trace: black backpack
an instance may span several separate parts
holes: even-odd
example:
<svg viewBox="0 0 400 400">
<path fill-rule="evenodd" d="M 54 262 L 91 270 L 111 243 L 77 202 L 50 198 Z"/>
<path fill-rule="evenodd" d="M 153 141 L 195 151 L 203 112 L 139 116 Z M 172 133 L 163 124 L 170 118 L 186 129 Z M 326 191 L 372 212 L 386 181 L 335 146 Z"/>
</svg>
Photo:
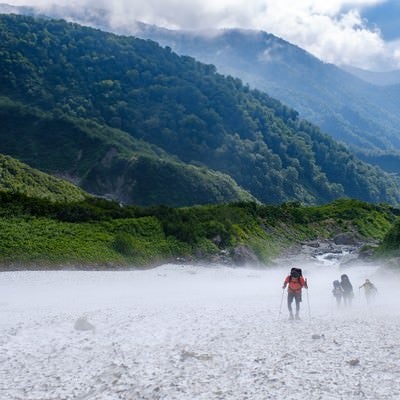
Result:
<svg viewBox="0 0 400 400">
<path fill-rule="evenodd" d="M 302 278 L 302 269 L 293 267 L 290 272 L 289 282 L 293 279 L 291 278 L 300 279 L 301 276 Z"/>
<path fill-rule="evenodd" d="M 344 291 L 347 292 L 351 292 L 353 289 L 352 284 L 351 284 L 349 279 L 347 275 L 346 274 L 342 274 L 344 275 L 341 275 L 341 285 Z"/>
</svg>

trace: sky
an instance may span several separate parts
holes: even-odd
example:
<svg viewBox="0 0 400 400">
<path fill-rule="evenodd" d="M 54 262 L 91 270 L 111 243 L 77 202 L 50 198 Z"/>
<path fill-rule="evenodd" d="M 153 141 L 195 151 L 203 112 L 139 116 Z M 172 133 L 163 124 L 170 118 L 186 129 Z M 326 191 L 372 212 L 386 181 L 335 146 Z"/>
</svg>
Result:
<svg viewBox="0 0 400 400">
<path fill-rule="evenodd" d="M 400 0 L 145 0 L 57 0 L 57 5 L 92 8 L 103 8 L 111 11 L 113 25 L 130 25 L 136 20 L 168 28 L 181 29 L 241 28 L 262 30 L 271 33 L 303 48 L 322 60 L 339 65 L 348 65 L 376 71 L 400 69 Z M 52 0 L 2 0 L 13 5 L 32 5 L 44 8 L 56 2 Z"/>
</svg>

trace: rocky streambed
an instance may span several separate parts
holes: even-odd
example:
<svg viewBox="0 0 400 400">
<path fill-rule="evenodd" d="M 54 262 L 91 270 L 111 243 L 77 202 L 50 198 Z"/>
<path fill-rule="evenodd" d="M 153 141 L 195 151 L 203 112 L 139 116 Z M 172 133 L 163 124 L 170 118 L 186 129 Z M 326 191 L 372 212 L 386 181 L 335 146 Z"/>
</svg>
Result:
<svg viewBox="0 0 400 400">
<path fill-rule="evenodd" d="M 377 242 L 367 242 L 360 240 L 354 235 L 350 234 L 340 234 L 331 239 L 319 239 L 311 241 L 300 242 L 287 249 L 283 254 L 274 260 L 274 264 L 280 265 L 283 263 L 295 262 L 297 260 L 302 260 L 303 262 L 316 263 L 327 265 L 332 265 L 349 266 L 360 262 L 364 263 L 374 262 L 372 256 L 377 246 Z"/>
<path fill-rule="evenodd" d="M 295 243 L 281 252 L 279 256 L 274 258 L 270 263 L 275 266 L 293 262 L 300 260 L 313 263 L 349 265 L 361 261 L 367 264 L 372 258 L 374 250 L 377 246 L 377 242 L 368 242 L 361 240 L 354 233 L 341 233 L 330 239 L 321 238 L 314 240 Z M 240 266 L 266 266 L 259 259 L 256 253 L 248 246 L 244 244 L 240 244 L 229 250 L 225 249 L 216 254 L 199 253 L 194 256 L 196 257 L 180 258 L 175 261 L 181 264 L 202 264 L 206 263 L 223 265 Z"/>
</svg>

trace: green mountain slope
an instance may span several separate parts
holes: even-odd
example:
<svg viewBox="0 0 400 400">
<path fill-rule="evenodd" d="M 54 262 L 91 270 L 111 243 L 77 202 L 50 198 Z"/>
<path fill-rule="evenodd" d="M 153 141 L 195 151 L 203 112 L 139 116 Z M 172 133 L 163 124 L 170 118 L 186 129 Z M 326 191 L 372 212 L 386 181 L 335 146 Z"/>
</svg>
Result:
<svg viewBox="0 0 400 400">
<path fill-rule="evenodd" d="M 236 76 L 260 90 L 266 90 L 269 94 L 299 111 L 301 116 L 316 124 L 335 139 L 341 141 L 364 160 L 390 172 L 392 168 L 386 169 L 387 163 L 386 156 L 392 157 L 393 153 L 400 158 L 399 103 L 396 99 L 400 97 L 399 71 L 392 71 L 385 73 L 376 73 L 349 68 L 341 69 L 333 65 L 324 63 L 300 48 L 270 34 L 258 31 L 231 29 L 211 32 L 170 30 L 137 22 L 132 24 L 116 25 L 110 12 L 102 9 L 53 5 L 45 11 L 46 15 L 55 18 L 61 18 L 120 34 L 137 36 L 142 38 L 155 40 L 163 46 L 168 46 L 180 54 L 194 57 L 200 61 L 216 65 L 220 72 Z M 23 7 L 0 5 L 0 12 L 30 15 L 44 15 L 39 7 Z M 400 163 L 395 168 L 395 173 L 400 174 Z"/>
<path fill-rule="evenodd" d="M 0 98 L 0 147 L 2 152 L 11 155 L 36 168 L 68 179 L 93 194 L 104 196 L 126 203 L 134 203 L 139 205 L 164 204 L 173 206 L 253 200 L 254 198 L 238 186 L 229 176 L 203 168 L 187 165 L 174 159 L 159 148 L 135 139 L 127 134 L 90 121 L 64 117 L 58 118 L 4 98 Z"/>
<path fill-rule="evenodd" d="M 130 30 L 140 37 L 154 40 L 165 46 L 169 46 L 179 54 L 192 56 L 203 62 L 214 64 L 223 73 L 239 77 L 254 87 L 266 91 L 272 96 L 299 111 L 300 115 L 314 123 L 334 138 L 344 143 L 359 154 L 363 155 L 365 151 L 383 154 L 396 152 L 400 156 L 400 116 L 398 102 L 400 92 L 398 84 L 386 88 L 363 81 L 333 65 L 324 63 L 302 49 L 266 32 L 234 29 L 220 31 L 210 35 L 203 32 L 177 31 L 169 30 L 143 24 L 138 24 Z M 375 157 L 367 159 L 385 169 L 384 159 Z M 400 165 L 396 172 L 400 173 Z M 125 27 L 125 34 L 129 28 Z"/>
<path fill-rule="evenodd" d="M 238 80 L 217 74 L 213 66 L 201 64 L 188 57 L 180 57 L 150 41 L 118 36 L 59 21 L 39 20 L 18 16 L 1 16 L 0 21 L 0 40 L 2 44 L 0 62 L 0 94 L 46 110 L 54 116 L 66 115 L 94 120 L 99 124 L 122 129 L 134 137 L 155 145 L 184 162 L 200 165 L 228 174 L 241 186 L 261 201 L 275 203 L 290 200 L 298 200 L 306 203 L 325 202 L 343 196 L 353 197 L 372 202 L 388 201 L 394 203 L 398 201 L 398 185 L 381 171 L 364 164 L 314 126 L 297 118 L 297 113 L 261 92 L 250 90 Z"/>
<path fill-rule="evenodd" d="M 70 183 L 62 179 L 57 178 L 32 168 L 27 165 L 16 160 L 11 157 L 0 154 L 0 191 L 23 194 L 30 197 L 47 199 L 52 201 L 61 202 L 83 201 L 88 195 L 84 191 L 76 187 Z"/>
</svg>

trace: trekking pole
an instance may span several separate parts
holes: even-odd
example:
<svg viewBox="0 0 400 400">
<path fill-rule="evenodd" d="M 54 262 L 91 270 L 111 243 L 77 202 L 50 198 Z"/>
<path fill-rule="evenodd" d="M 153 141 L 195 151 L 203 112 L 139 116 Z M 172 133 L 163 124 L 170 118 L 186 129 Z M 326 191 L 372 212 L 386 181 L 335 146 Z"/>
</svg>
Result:
<svg viewBox="0 0 400 400">
<path fill-rule="evenodd" d="M 310 307 L 309 294 L 308 290 L 309 290 L 307 287 L 307 298 L 308 312 L 310 320 L 311 318 L 311 312 Z"/>
<path fill-rule="evenodd" d="M 281 312 L 283 301 L 285 288 L 282 289 L 282 294 L 280 304 L 278 319 L 279 321 L 281 314 Z"/>
</svg>

